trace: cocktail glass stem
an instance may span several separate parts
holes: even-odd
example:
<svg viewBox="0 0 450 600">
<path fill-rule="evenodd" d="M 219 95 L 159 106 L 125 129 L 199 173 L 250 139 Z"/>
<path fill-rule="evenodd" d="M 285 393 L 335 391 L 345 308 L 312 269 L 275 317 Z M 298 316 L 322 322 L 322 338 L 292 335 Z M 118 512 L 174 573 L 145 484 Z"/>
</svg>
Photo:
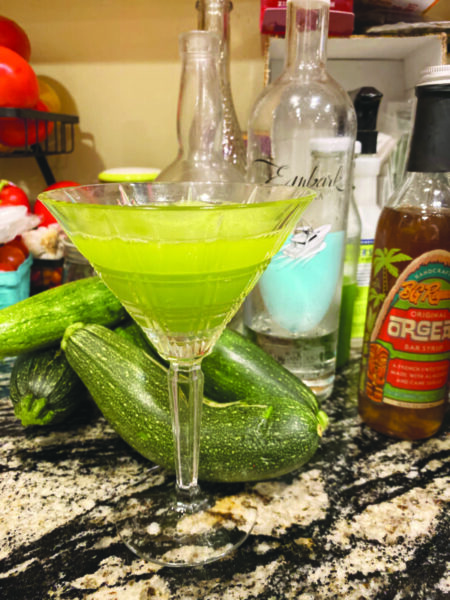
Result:
<svg viewBox="0 0 450 600">
<path fill-rule="evenodd" d="M 193 497 L 198 490 L 198 474 L 200 439 L 200 427 L 204 378 L 201 369 L 201 361 L 194 361 L 187 363 L 171 362 L 168 373 L 169 393 L 175 456 L 175 464 L 177 489 L 184 496 Z"/>
</svg>

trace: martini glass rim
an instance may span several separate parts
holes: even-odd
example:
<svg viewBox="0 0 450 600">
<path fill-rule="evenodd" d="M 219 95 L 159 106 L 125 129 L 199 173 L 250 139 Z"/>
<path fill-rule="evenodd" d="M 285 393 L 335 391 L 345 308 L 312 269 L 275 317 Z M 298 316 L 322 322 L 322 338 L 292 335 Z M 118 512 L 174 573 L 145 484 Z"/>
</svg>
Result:
<svg viewBox="0 0 450 600">
<path fill-rule="evenodd" d="M 285 201 L 290 201 L 315 195 L 315 191 L 309 188 L 289 185 L 246 182 L 202 182 L 194 181 L 172 182 L 153 182 L 94 183 L 53 189 L 42 192 L 37 196 L 40 201 L 64 202 L 95 207 L 135 208 L 180 210 L 184 209 L 188 210 L 209 209 L 217 207 L 237 207 L 241 208 Z M 200 190 L 209 188 L 211 192 L 229 190 L 227 198 L 213 199 L 210 194 L 209 198 L 195 197 L 195 204 L 191 204 L 189 196 L 181 201 L 170 198 L 158 196 L 158 192 L 182 190 Z M 102 201 L 108 193 L 132 191 L 140 189 L 155 190 L 155 198 L 144 198 L 147 201 L 128 203 L 114 203 Z M 261 197 L 256 201 L 252 200 L 252 192 L 260 192 Z M 248 190 L 241 196 L 234 196 L 233 190 Z M 281 190 L 285 190 L 287 197 L 276 197 Z M 95 195 L 96 191 L 105 193 L 104 198 Z M 91 192 L 90 198 L 85 194 Z"/>
</svg>

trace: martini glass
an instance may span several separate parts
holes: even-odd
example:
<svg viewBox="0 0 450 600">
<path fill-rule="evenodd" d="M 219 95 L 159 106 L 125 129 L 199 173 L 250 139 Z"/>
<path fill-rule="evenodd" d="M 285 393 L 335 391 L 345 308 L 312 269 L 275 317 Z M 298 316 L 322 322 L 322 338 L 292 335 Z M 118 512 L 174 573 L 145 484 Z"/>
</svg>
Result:
<svg viewBox="0 0 450 600">
<path fill-rule="evenodd" d="M 173 494 L 155 491 L 130 497 L 126 508 L 122 505 L 118 529 L 123 540 L 136 554 L 156 563 L 173 566 L 205 564 L 226 555 L 244 541 L 254 523 L 255 509 L 230 502 L 220 511 L 216 498 L 202 492 L 198 483 L 199 439 L 203 386 L 201 363 L 260 276 L 274 254 L 279 250 L 314 195 L 299 188 L 238 183 L 184 183 L 103 184 L 53 190 L 39 195 L 42 201 L 58 220 L 79 251 L 89 260 L 104 282 L 119 299 L 159 352 L 169 362 L 168 385 L 174 442 L 176 483 Z"/>
</svg>

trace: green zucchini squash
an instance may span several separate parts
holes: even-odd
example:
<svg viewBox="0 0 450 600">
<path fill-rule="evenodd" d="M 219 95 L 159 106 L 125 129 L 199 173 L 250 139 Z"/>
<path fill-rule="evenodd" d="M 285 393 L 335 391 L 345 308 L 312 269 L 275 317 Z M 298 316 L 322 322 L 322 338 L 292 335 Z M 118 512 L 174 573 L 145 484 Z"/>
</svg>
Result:
<svg viewBox="0 0 450 600">
<path fill-rule="evenodd" d="M 74 412 L 86 398 L 87 391 L 80 379 L 70 366 L 63 351 L 58 347 L 34 351 L 20 355 L 16 360 L 12 369 L 10 381 L 10 396 L 14 409 L 15 414 L 25 427 L 33 425 L 54 425 L 62 422 Z"/>
<path fill-rule="evenodd" d="M 318 403 L 312 390 L 258 346 L 248 338 L 230 329 L 225 329 L 216 343 L 211 353 L 203 359 L 202 366 L 205 382 L 205 395 L 212 400 L 230 402 L 239 400 L 245 397 L 272 396 L 278 396 L 291 397 L 307 405 L 317 414 L 319 408 Z M 148 352 L 162 364 L 167 365 L 166 361 L 160 357 L 137 323 L 131 322 L 119 327 L 114 330 Z"/>
<path fill-rule="evenodd" d="M 117 299 L 101 281 L 98 277 L 92 277 L 64 284 L 40 293 L 0 310 L 0 357 L 15 356 L 35 349 L 44 348 L 59 343 L 66 328 L 74 322 L 82 320 L 87 323 L 98 323 L 104 325 L 111 326 L 119 322 L 128 316 L 125 310 Z"/>
<path fill-rule="evenodd" d="M 173 446 L 168 394 L 166 369 L 148 354 L 126 339 L 99 325 L 75 324 L 67 329 L 61 344 L 70 364 L 85 384 L 97 405 L 109 423 L 128 444 L 148 459 L 172 471 L 173 467 Z M 277 396 L 256 394 L 230 403 L 221 403 L 205 398 L 203 404 L 200 453 L 200 479 L 229 482 L 262 480 L 277 477 L 300 467 L 312 457 L 318 446 L 326 416 L 320 411 L 317 415 L 306 405 L 280 392 Z"/>
<path fill-rule="evenodd" d="M 157 353 L 140 326 L 133 320 L 130 319 L 113 328 L 117 334 L 131 342 L 139 348 L 150 353 L 153 358 L 157 358 L 163 365 L 162 358 Z"/>
<path fill-rule="evenodd" d="M 219 401 L 225 397 L 228 401 L 238 400 L 244 397 L 260 397 L 280 396 L 289 397 L 307 405 L 317 414 L 319 408 L 318 403 L 312 390 L 258 346 L 246 337 L 230 329 L 226 328 L 212 350 L 211 354 L 205 357 L 202 362 L 202 368 L 205 379 L 205 395 L 212 399 Z"/>
</svg>

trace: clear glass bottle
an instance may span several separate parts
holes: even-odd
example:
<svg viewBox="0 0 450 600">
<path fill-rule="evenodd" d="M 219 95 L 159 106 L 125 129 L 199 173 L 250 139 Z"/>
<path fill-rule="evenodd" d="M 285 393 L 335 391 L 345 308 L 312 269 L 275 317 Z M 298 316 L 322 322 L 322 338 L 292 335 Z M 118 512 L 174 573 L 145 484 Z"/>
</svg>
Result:
<svg viewBox="0 0 450 600">
<path fill-rule="evenodd" d="M 182 67 L 177 116 L 177 134 L 179 147 L 176 159 L 157 176 L 156 181 L 202 181 L 223 182 L 244 181 L 244 176 L 233 164 L 224 160 L 222 152 L 222 96 L 218 68 L 218 62 L 220 54 L 220 41 L 216 34 L 205 31 L 191 31 L 180 34 L 179 43 Z"/>
<path fill-rule="evenodd" d="M 450 65 L 427 68 L 416 88 L 417 107 L 407 167 L 407 177 L 400 190 L 393 195 L 381 213 L 376 230 L 362 358 L 359 391 L 359 413 L 363 420 L 375 430 L 394 437 L 411 440 L 429 437 L 438 430 L 443 420 L 448 402 L 450 350 L 450 188 L 448 177 L 450 170 L 450 154 L 447 149 L 450 136 Z"/>
<path fill-rule="evenodd" d="M 333 388 L 346 226 L 351 189 L 351 169 L 356 129 L 356 116 L 350 96 L 326 71 L 326 44 L 328 32 L 329 0 L 292 0 L 287 2 L 287 53 L 283 73 L 261 93 L 255 104 L 250 118 L 248 132 L 247 176 L 250 181 L 310 187 L 319 194 L 306 211 L 289 243 L 273 261 L 256 288 L 245 302 L 245 323 L 256 342 L 310 386 L 319 398 L 327 397 Z M 278 260 L 284 255 L 297 259 L 290 262 Z M 270 277 L 276 267 L 279 277 Z"/>
<path fill-rule="evenodd" d="M 196 5 L 198 12 L 198 29 L 214 32 L 220 37 L 220 52 L 218 65 L 222 96 L 222 148 L 224 159 L 233 164 L 245 175 L 246 170 L 246 151 L 232 96 L 230 77 L 230 13 L 233 7 L 231 0 L 198 0 Z"/>
</svg>

